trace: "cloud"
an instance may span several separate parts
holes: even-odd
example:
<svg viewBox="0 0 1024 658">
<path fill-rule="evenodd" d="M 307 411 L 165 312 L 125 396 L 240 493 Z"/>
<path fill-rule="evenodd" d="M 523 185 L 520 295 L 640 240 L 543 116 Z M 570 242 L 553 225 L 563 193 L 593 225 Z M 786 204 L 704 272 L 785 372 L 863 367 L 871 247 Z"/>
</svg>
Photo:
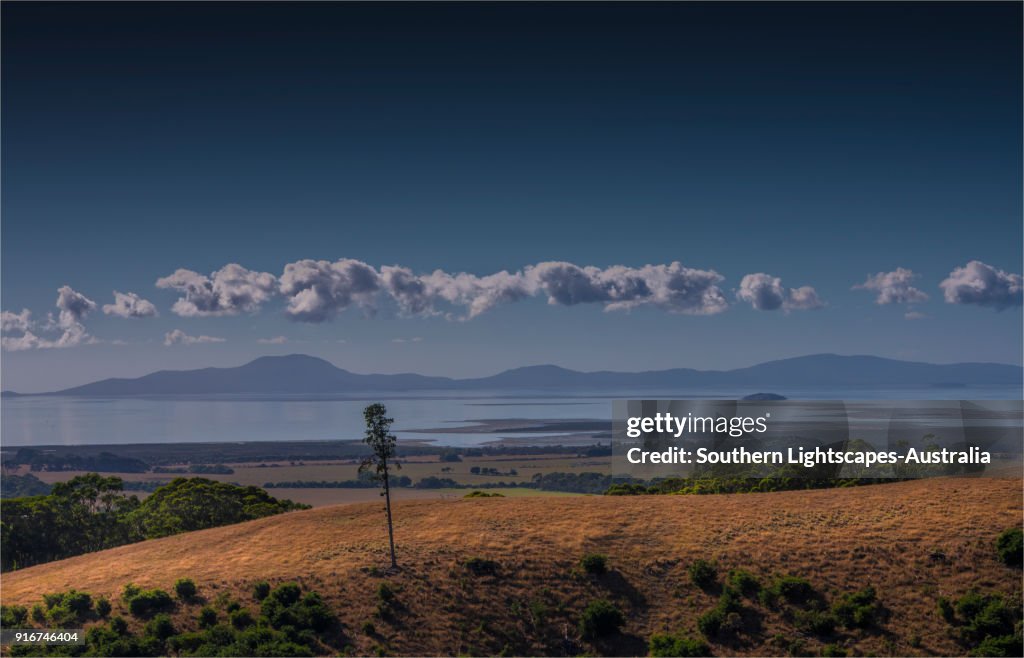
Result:
<svg viewBox="0 0 1024 658">
<path fill-rule="evenodd" d="M 256 343 L 265 344 L 284 344 L 288 342 L 288 338 L 282 335 L 269 338 L 263 338 L 257 339 Z"/>
<path fill-rule="evenodd" d="M 287 299 L 286 313 L 292 320 L 317 323 L 331 319 L 341 311 L 354 304 L 361 306 L 372 312 L 374 295 L 381 287 L 380 276 L 374 268 L 358 260 L 342 259 L 334 262 L 305 259 L 286 265 L 280 280 L 279 290 Z"/>
<path fill-rule="evenodd" d="M 31 319 L 31 312 L 27 309 L 23 309 L 20 314 L 9 311 L 4 311 L 0 312 L 0 330 L 4 334 L 15 332 L 18 333 L 28 332 L 34 323 Z"/>
<path fill-rule="evenodd" d="M 191 336 L 179 329 L 175 329 L 165 334 L 164 343 L 165 346 L 170 346 L 178 344 L 183 345 L 188 345 L 210 343 L 221 343 L 226 342 L 224 338 L 208 336 L 207 335 Z"/>
<path fill-rule="evenodd" d="M 530 287 L 547 295 L 549 304 L 568 306 L 591 303 L 605 304 L 605 310 L 627 310 L 641 306 L 648 305 L 672 312 L 697 315 L 709 315 L 724 311 L 729 305 L 718 285 L 724 278 L 713 270 L 702 270 L 687 268 L 676 262 L 666 265 L 646 265 L 640 268 L 614 266 L 606 268 L 582 267 L 566 262 L 545 262 L 526 268 L 524 276 Z"/>
<path fill-rule="evenodd" d="M 115 290 L 113 292 L 115 300 L 113 304 L 107 304 L 102 307 L 103 313 L 109 315 L 113 315 L 124 318 L 136 318 L 153 317 L 158 315 L 155 305 L 134 293 L 122 293 Z"/>
<path fill-rule="evenodd" d="M 748 303 L 757 310 L 769 311 L 781 309 L 785 311 L 800 310 L 812 310 L 822 308 L 824 304 L 813 287 L 807 286 L 786 289 L 782 284 L 781 278 L 762 273 L 753 273 L 744 276 L 736 293 L 737 299 Z"/>
<path fill-rule="evenodd" d="M 912 286 L 912 281 L 918 276 L 911 270 L 899 267 L 895 270 L 890 272 L 879 272 L 873 275 L 869 275 L 864 283 L 853 286 L 853 290 L 868 290 L 877 292 L 876 304 L 880 305 L 895 304 L 912 304 L 925 302 L 930 298 L 925 292 Z"/>
<path fill-rule="evenodd" d="M 926 319 L 930 317 L 923 313 L 915 311 L 909 311 L 904 314 L 904 318 L 908 320 L 921 320 Z"/>
<path fill-rule="evenodd" d="M 423 341 L 422 337 L 413 337 L 408 339 L 402 338 L 395 338 L 390 342 L 400 344 L 407 343 L 417 343 Z"/>
<path fill-rule="evenodd" d="M 82 322 L 96 307 L 96 303 L 84 295 L 65 285 L 58 289 L 58 295 L 55 305 L 59 311 L 56 318 L 50 315 L 45 323 L 41 325 L 31 320 L 31 312 L 24 310 L 18 314 L 8 311 L 4 312 L 2 317 L 3 333 L 20 333 L 20 336 L 3 336 L 0 340 L 3 349 L 9 351 L 73 347 L 82 344 L 90 344 L 98 342 L 95 338 L 89 335 Z M 33 328 L 45 332 L 59 332 L 60 335 L 53 339 L 42 337 L 33 332 Z"/>
<path fill-rule="evenodd" d="M 995 268 L 974 259 L 962 267 L 955 268 L 938 286 L 943 290 L 945 301 L 952 304 L 970 304 L 994 308 L 1000 310 L 1021 305 L 1024 297 L 1024 286 L 1021 275 L 1011 273 Z"/>
<path fill-rule="evenodd" d="M 241 312 L 254 313 L 275 294 L 277 280 L 272 274 L 249 270 L 233 262 L 212 273 L 209 277 L 187 269 L 179 269 L 169 276 L 158 279 L 156 283 L 157 288 L 174 289 L 184 293 L 184 297 L 178 299 L 172 307 L 174 313 L 183 317 L 194 317 L 236 315 Z"/>
</svg>

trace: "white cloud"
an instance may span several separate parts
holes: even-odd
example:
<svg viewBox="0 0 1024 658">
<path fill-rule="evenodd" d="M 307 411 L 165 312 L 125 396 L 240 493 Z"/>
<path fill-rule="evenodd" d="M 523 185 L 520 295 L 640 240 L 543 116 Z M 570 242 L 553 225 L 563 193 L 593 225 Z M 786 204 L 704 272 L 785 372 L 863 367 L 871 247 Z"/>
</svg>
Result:
<svg viewBox="0 0 1024 658">
<path fill-rule="evenodd" d="M 735 297 L 741 301 L 749 303 L 754 309 L 768 311 L 781 309 L 785 311 L 798 310 L 812 310 L 822 308 L 824 304 L 813 287 L 805 286 L 794 288 L 786 288 L 782 285 L 781 278 L 764 273 L 753 273 L 744 276 Z"/>
<path fill-rule="evenodd" d="M 132 292 L 124 293 L 113 291 L 115 300 L 113 304 L 107 304 L 102 307 L 103 313 L 109 315 L 113 315 L 124 318 L 136 318 L 153 317 L 158 315 L 155 305 Z"/>
<path fill-rule="evenodd" d="M 256 343 L 265 344 L 284 344 L 288 342 L 288 337 L 281 335 L 269 338 L 263 338 L 257 339 Z"/>
<path fill-rule="evenodd" d="M 1021 275 L 1007 272 L 988 265 L 980 261 L 974 260 L 961 267 L 956 268 L 938 286 L 943 290 L 945 302 L 955 304 L 969 304 L 990 307 L 1000 310 L 1021 305 L 1024 294 L 1024 286 Z"/>
<path fill-rule="evenodd" d="M 165 346 L 170 346 L 178 344 L 183 345 L 188 345 L 210 343 L 221 343 L 226 342 L 224 338 L 208 336 L 207 335 L 191 336 L 179 329 L 175 329 L 165 334 L 164 343 Z"/>
<path fill-rule="evenodd" d="M 287 299 L 286 314 L 293 320 L 317 323 L 332 319 L 336 314 L 354 304 L 359 305 L 372 312 L 374 295 L 381 287 L 380 276 L 374 268 L 358 260 L 344 259 L 333 262 L 306 259 L 287 264 L 281 277 L 279 290 Z"/>
<path fill-rule="evenodd" d="M 82 344 L 92 344 L 98 342 L 95 338 L 89 335 L 82 322 L 96 307 L 96 303 L 84 295 L 65 285 L 58 289 L 58 296 L 55 304 L 59 312 L 55 319 L 51 314 L 41 327 L 31 320 L 30 313 L 25 309 L 19 314 L 4 312 L 2 320 L 4 333 L 20 333 L 20 336 L 4 336 L 0 341 L 3 350 L 12 351 L 72 347 Z M 59 332 L 60 335 L 53 339 L 38 336 L 32 329 L 39 329 L 44 332 Z"/>
<path fill-rule="evenodd" d="M 407 343 L 417 343 L 423 341 L 422 337 L 418 337 L 407 338 L 409 339 L 403 338 L 395 338 L 390 342 L 400 344 Z"/>
<path fill-rule="evenodd" d="M 904 318 L 908 320 L 921 320 L 926 319 L 930 317 L 923 313 L 916 311 L 909 311 L 904 314 Z"/>
<path fill-rule="evenodd" d="M 567 262 L 543 262 L 526 269 L 525 277 L 532 287 L 546 294 L 550 305 L 572 305 L 590 303 L 603 303 L 607 311 L 626 310 L 645 305 L 649 305 L 672 312 L 697 315 L 707 315 L 723 312 L 729 305 L 718 285 L 724 278 L 713 270 L 702 270 L 684 267 L 678 261 L 665 265 L 648 265 L 638 268 L 614 266 L 603 269 L 595 267 L 581 267 Z"/>
<path fill-rule="evenodd" d="M 34 323 L 31 319 L 31 311 L 24 309 L 20 313 L 16 313 L 9 311 L 4 311 L 0 312 L 0 330 L 3 334 L 28 332 Z"/>
<path fill-rule="evenodd" d="M 209 277 L 187 269 L 179 269 L 169 276 L 158 279 L 156 283 L 157 288 L 174 289 L 184 293 L 184 297 L 177 299 L 171 310 L 179 316 L 193 317 L 233 315 L 243 312 L 254 313 L 275 294 L 276 279 L 272 274 L 249 270 L 233 262 L 212 273 Z"/>
<path fill-rule="evenodd" d="M 899 267 L 895 270 L 890 272 L 879 272 L 873 275 L 869 275 L 864 283 L 853 286 L 853 290 L 868 290 L 877 292 L 875 304 L 884 305 L 897 303 L 902 304 L 913 304 L 927 301 L 929 297 L 925 292 L 910 285 L 917 276 L 912 270 Z"/>
</svg>

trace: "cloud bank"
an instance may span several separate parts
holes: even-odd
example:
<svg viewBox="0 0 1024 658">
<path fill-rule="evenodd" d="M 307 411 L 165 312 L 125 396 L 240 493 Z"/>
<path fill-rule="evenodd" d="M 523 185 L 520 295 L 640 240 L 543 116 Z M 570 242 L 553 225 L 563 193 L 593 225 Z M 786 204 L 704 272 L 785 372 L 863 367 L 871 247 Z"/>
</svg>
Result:
<svg viewBox="0 0 1024 658">
<path fill-rule="evenodd" d="M 783 310 L 787 312 L 797 310 L 813 310 L 822 308 L 824 304 L 813 287 L 809 286 L 804 286 L 796 288 L 785 288 L 782 284 L 781 278 L 764 273 L 755 273 L 744 276 L 736 293 L 736 297 L 741 301 L 748 303 L 755 309 L 764 311 Z"/>
<path fill-rule="evenodd" d="M 82 322 L 96 307 L 96 303 L 84 295 L 65 285 L 58 289 L 58 295 L 55 305 L 58 310 L 56 318 L 50 313 L 44 323 L 32 321 L 30 312 L 26 309 L 17 314 L 7 311 L 2 313 L 2 327 L 4 335 L 0 340 L 0 346 L 7 351 L 16 351 L 72 347 L 82 344 L 97 342 L 95 338 L 89 335 Z M 53 338 L 49 338 L 38 335 L 36 331 L 43 333 L 60 334 Z M 19 334 L 10 337 L 10 333 Z"/>
<path fill-rule="evenodd" d="M 179 329 L 175 329 L 165 334 L 164 341 L 164 346 L 183 345 L 189 345 L 211 343 L 222 343 L 227 341 L 223 338 L 208 336 L 206 335 L 192 336 Z"/>
<path fill-rule="evenodd" d="M 207 276 L 185 269 L 179 269 L 169 276 L 158 279 L 156 283 L 157 288 L 172 289 L 185 293 L 172 305 L 172 312 L 183 317 L 200 317 L 234 315 L 244 312 L 253 313 L 273 297 L 276 289 L 276 278 L 268 273 L 249 270 L 233 262 Z"/>
<path fill-rule="evenodd" d="M 125 293 L 114 291 L 115 300 L 113 304 L 107 304 L 102 307 L 103 313 L 107 315 L 112 315 L 124 318 L 137 318 L 154 317 L 158 315 L 155 305 L 136 294 L 131 292 Z"/>
<path fill-rule="evenodd" d="M 925 292 L 911 285 L 913 281 L 918 276 L 911 270 L 899 267 L 895 270 L 890 272 L 879 272 L 873 275 L 869 275 L 864 283 L 853 286 L 853 290 L 869 290 L 877 293 L 875 303 L 879 305 L 898 304 L 913 304 L 925 302 L 930 298 Z"/>
<path fill-rule="evenodd" d="M 957 267 L 939 285 L 947 303 L 975 305 L 1003 310 L 1010 307 L 1021 306 L 1024 295 L 1021 275 L 1007 272 L 974 259 L 962 267 Z"/>
</svg>

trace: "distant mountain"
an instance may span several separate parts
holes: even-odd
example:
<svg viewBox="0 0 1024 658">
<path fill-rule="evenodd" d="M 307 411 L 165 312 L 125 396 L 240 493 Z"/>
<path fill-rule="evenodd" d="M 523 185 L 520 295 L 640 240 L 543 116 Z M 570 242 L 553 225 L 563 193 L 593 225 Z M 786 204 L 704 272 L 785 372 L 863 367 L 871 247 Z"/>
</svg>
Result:
<svg viewBox="0 0 1024 658">
<path fill-rule="evenodd" d="M 606 371 L 581 372 L 550 365 L 516 368 L 485 378 L 457 379 L 410 374 L 358 374 L 339 368 L 324 359 L 303 355 L 261 357 L 239 367 L 157 372 L 134 379 L 112 378 L 47 394 L 52 395 L 121 397 L 145 395 L 260 394 L 313 394 L 447 390 L 480 390 L 503 391 L 556 389 L 581 391 L 716 387 L 772 389 L 825 387 L 838 388 L 866 386 L 892 387 L 1021 386 L 1023 369 L 1018 366 L 986 363 L 932 364 L 874 357 L 821 354 L 773 361 L 746 368 L 723 371 L 704 371 L 685 368 L 631 373 Z"/>
</svg>

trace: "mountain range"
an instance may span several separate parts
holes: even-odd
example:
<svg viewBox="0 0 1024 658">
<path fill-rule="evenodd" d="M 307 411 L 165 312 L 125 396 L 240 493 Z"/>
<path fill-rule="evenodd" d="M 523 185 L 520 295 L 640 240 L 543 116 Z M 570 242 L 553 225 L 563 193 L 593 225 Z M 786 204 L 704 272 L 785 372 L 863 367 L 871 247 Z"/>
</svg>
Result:
<svg viewBox="0 0 1024 658">
<path fill-rule="evenodd" d="M 173 371 L 164 369 L 138 378 L 111 378 L 42 395 L 126 397 L 144 395 L 257 394 L 310 394 L 459 390 L 506 391 L 556 389 L 576 391 L 716 387 L 802 388 L 807 387 L 932 387 L 1021 386 L 1024 370 L 1020 366 L 986 363 L 931 364 L 874 357 L 819 354 L 778 360 L 732 370 L 700 370 L 685 368 L 638 372 L 576 371 L 552 365 L 531 366 L 507 370 L 489 377 L 460 379 L 412 374 L 357 374 L 338 367 L 322 358 L 296 354 L 284 356 L 264 356 L 237 367 Z"/>
</svg>

